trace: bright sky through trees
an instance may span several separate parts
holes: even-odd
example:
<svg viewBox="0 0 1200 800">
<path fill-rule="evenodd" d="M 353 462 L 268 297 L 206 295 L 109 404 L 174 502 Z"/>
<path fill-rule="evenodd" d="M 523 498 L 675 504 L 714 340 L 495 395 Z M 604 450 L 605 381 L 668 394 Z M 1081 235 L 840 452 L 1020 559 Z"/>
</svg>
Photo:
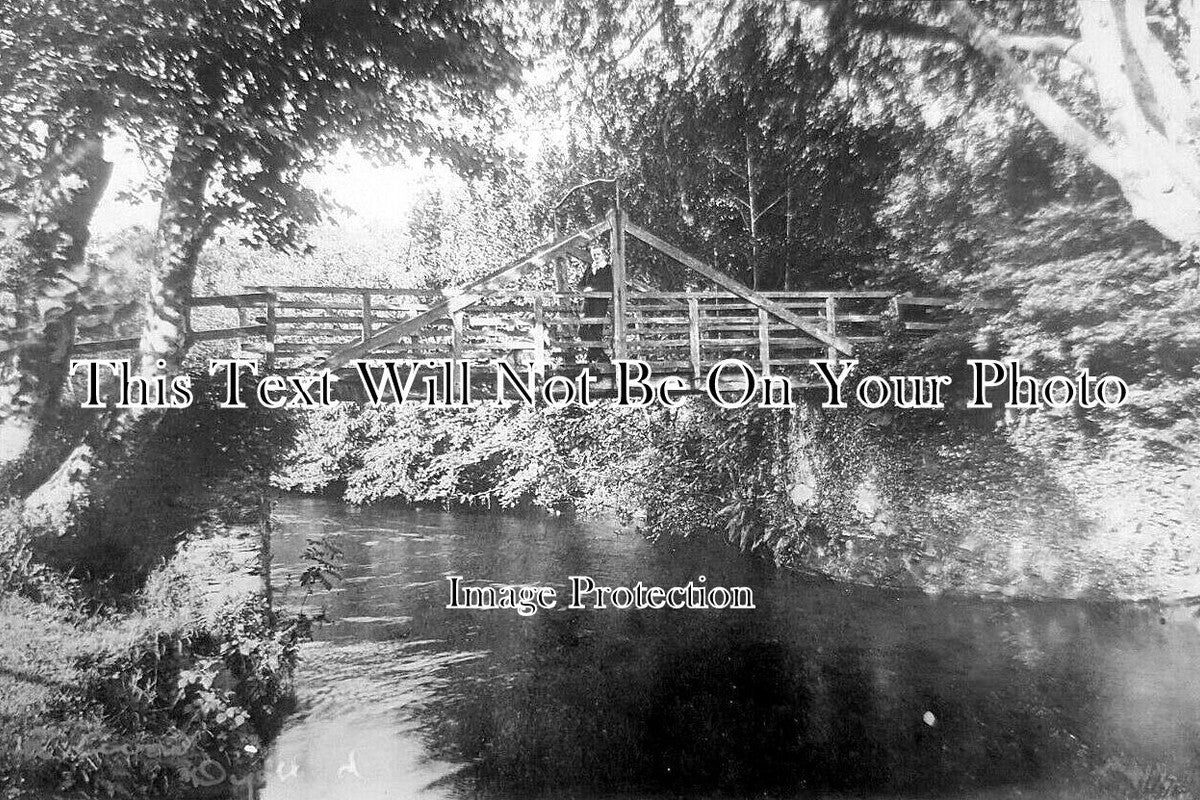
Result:
<svg viewBox="0 0 1200 800">
<path fill-rule="evenodd" d="M 428 166 L 418 159 L 411 158 L 392 165 L 377 166 L 349 148 L 337 155 L 327 168 L 308 177 L 311 186 L 325 190 L 335 202 L 348 208 L 355 216 L 371 221 L 395 222 L 406 218 L 411 210 L 417 184 L 440 178 L 452 180 L 451 170 L 442 166 Z M 113 188 L 101 202 L 94 219 L 96 233 L 101 236 L 113 233 L 131 225 L 153 226 L 158 212 L 158 205 L 144 188 L 147 172 L 143 162 L 126 141 L 115 138 L 106 143 L 106 156 L 114 163 Z"/>
</svg>

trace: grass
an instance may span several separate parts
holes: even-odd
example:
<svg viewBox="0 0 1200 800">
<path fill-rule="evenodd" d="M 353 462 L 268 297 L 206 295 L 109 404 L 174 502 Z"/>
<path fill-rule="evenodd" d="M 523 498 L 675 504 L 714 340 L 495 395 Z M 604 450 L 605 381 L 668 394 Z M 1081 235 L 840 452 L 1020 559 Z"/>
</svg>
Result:
<svg viewBox="0 0 1200 800">
<path fill-rule="evenodd" d="M 255 768 L 263 737 L 271 734 L 288 702 L 297 630 L 277 623 L 259 596 L 260 579 L 250 574 L 256 555 L 245 535 L 232 535 L 192 540 L 151 574 L 144 587 L 123 610 L 88 608 L 69 581 L 41 570 L 33 583 L 8 582 L 0 595 L 0 738 L 15 745 L 0 752 L 0 785 L 6 786 L 4 800 L 106 795 L 187 797 L 202 794 L 211 778 L 231 779 Z"/>
</svg>

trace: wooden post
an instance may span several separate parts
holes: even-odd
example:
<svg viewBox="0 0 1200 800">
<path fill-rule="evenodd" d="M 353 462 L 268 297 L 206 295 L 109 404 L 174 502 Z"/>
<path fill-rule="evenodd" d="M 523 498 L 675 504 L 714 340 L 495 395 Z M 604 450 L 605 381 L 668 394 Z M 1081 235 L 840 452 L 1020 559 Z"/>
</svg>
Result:
<svg viewBox="0 0 1200 800">
<path fill-rule="evenodd" d="M 547 361 L 546 347 L 547 343 L 543 298 L 538 294 L 533 297 L 533 326 L 532 330 L 533 348 L 533 358 L 534 370 L 539 377 L 544 377 L 546 371 Z"/>
<path fill-rule="evenodd" d="M 835 337 L 838 335 L 836 316 L 837 310 L 837 299 L 833 296 L 828 296 L 825 301 L 826 323 L 826 330 L 829 335 Z M 827 351 L 829 361 L 836 363 L 838 356 L 838 351 L 835 347 L 829 346 Z"/>
<path fill-rule="evenodd" d="M 451 335 L 451 357 L 456 360 L 461 360 L 463 353 L 464 321 L 464 312 L 461 310 L 451 313 L 451 319 L 452 326 Z"/>
<path fill-rule="evenodd" d="M 371 338 L 372 334 L 373 324 L 371 298 L 370 292 L 362 292 L 362 318 L 361 322 L 362 328 L 362 341 L 365 342 Z"/>
<path fill-rule="evenodd" d="M 463 352 L 464 320 L 464 314 L 463 310 L 453 311 L 450 317 L 451 321 L 451 359 L 456 363 L 450 374 L 451 376 L 450 397 L 456 397 L 461 390 L 459 386 L 459 369 L 456 364 L 462 360 Z"/>
<path fill-rule="evenodd" d="M 236 308 L 237 325 L 240 329 L 248 326 L 246 310 L 239 300 L 239 302 Z M 235 355 L 240 358 L 242 355 L 245 344 L 244 337 L 239 333 L 235 340 Z"/>
<path fill-rule="evenodd" d="M 625 212 L 621 210 L 614 210 L 609 212 L 608 218 L 611 225 L 610 234 L 610 257 L 612 269 L 612 298 L 611 302 L 613 343 L 612 354 L 614 360 L 627 358 L 626 319 L 627 291 L 627 281 L 625 255 Z"/>
<path fill-rule="evenodd" d="M 698 260 L 673 245 L 634 223 L 626 220 L 624 226 L 625 232 L 667 255 L 692 270 L 702 275 L 735 295 L 752 303 L 818 340 L 838 349 L 842 354 L 853 355 L 854 347 L 851 342 L 841 337 L 832 337 L 821 325 L 801 316 L 775 300 L 755 291 L 744 284 Z"/>
<path fill-rule="evenodd" d="M 702 379 L 702 370 L 700 332 L 700 319 L 699 302 L 697 298 L 692 297 L 687 299 L 689 314 L 689 329 L 690 357 L 693 373 L 693 378 L 697 383 Z"/>
<path fill-rule="evenodd" d="M 759 355 L 761 366 L 761 371 L 764 376 L 770 374 L 770 345 L 769 316 L 765 309 L 760 308 L 758 312 L 758 323 Z"/>
<path fill-rule="evenodd" d="M 265 333 L 264 366 L 267 371 L 273 369 L 275 360 L 276 312 L 277 296 L 273 290 L 268 295 L 266 302 Z"/>
</svg>

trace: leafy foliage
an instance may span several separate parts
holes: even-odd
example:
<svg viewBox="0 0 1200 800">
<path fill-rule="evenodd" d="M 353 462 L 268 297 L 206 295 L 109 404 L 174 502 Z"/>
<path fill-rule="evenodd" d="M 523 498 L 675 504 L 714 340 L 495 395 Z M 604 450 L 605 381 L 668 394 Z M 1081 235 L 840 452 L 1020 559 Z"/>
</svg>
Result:
<svg viewBox="0 0 1200 800">
<path fill-rule="evenodd" d="M 639 439 L 648 426 L 645 415 L 626 409 L 583 414 L 486 405 L 464 410 L 428 410 L 408 406 L 375 410 L 343 405 L 310 415 L 278 481 L 284 487 L 313 491 L 335 484 L 349 502 L 363 503 L 389 500 L 407 503 L 509 508 L 527 506 L 557 511 L 587 504 L 604 495 L 621 492 L 623 479 L 636 470 L 636 454 L 642 450 Z"/>
<path fill-rule="evenodd" d="M 0 64 L 6 64 L 5 109 L 16 124 L 5 127 L 34 171 L 41 157 L 40 122 L 69 126 L 71 110 L 84 96 L 108 110 L 109 123 L 127 131 L 158 171 L 149 191 L 160 192 L 172 143 L 190 148 L 187 158 L 213 169 L 209 214 L 219 221 L 234 220 L 257 241 L 281 244 L 296 240 L 301 224 L 321 209 L 315 194 L 298 178 L 348 141 L 369 154 L 436 153 L 464 169 L 480 169 L 487 155 L 474 133 L 494 89 L 515 79 L 518 64 L 503 42 L 498 19 L 464 3 L 324 2 L 249 0 L 233 3 L 190 0 L 185 3 L 77 3 L 68 15 L 47 2 L 7 2 L 2 15 L 14 26 L 0 45 Z"/>
</svg>

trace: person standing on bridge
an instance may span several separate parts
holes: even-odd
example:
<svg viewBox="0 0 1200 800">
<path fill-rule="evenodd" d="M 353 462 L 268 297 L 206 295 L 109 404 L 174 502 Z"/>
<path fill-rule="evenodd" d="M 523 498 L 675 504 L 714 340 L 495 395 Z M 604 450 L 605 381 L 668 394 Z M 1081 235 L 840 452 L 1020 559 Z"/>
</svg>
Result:
<svg viewBox="0 0 1200 800">
<path fill-rule="evenodd" d="M 590 246 L 591 265 L 586 266 L 579 282 L 580 287 L 584 294 L 582 314 L 584 318 L 599 319 L 599 322 L 588 321 L 580 326 L 579 333 L 581 341 L 595 343 L 602 343 L 604 332 L 604 318 L 610 315 L 611 303 L 611 295 L 613 291 L 613 271 L 607 253 L 600 240 L 594 240 Z M 588 360 L 592 363 L 605 363 L 610 360 L 606 349 L 596 344 L 588 344 Z M 596 296 L 592 293 L 607 293 L 608 297 Z"/>
</svg>

